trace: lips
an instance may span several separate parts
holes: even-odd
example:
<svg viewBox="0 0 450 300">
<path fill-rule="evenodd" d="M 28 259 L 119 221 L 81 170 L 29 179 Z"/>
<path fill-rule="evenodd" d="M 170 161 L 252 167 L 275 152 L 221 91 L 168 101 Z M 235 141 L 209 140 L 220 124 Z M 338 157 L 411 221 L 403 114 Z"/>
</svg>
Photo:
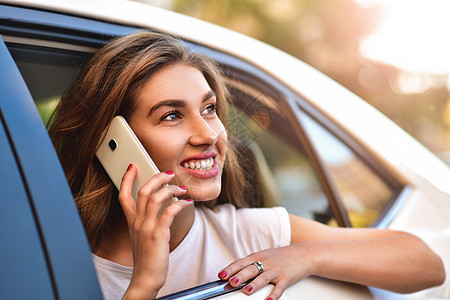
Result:
<svg viewBox="0 0 450 300">
<path fill-rule="evenodd" d="M 214 177 L 218 175 L 219 171 L 218 165 L 215 159 L 216 155 L 215 151 L 210 153 L 202 153 L 192 156 L 185 160 L 180 164 L 185 170 L 187 172 L 192 175 L 196 177 L 205 179 Z"/>
</svg>

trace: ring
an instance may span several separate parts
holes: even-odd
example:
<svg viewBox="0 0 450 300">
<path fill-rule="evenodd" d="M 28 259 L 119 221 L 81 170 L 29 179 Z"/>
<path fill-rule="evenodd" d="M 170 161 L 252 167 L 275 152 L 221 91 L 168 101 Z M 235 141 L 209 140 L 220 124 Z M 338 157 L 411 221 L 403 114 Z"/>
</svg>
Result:
<svg viewBox="0 0 450 300">
<path fill-rule="evenodd" d="M 264 268 L 262 262 L 260 261 L 258 261 L 251 264 L 252 265 L 253 265 L 257 267 L 258 271 L 258 275 L 259 275 L 264 272 Z"/>
</svg>

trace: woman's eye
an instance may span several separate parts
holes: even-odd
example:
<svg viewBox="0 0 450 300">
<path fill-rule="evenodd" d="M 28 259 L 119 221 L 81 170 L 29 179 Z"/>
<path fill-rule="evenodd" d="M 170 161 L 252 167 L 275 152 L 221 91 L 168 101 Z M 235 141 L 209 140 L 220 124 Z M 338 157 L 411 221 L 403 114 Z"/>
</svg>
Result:
<svg viewBox="0 0 450 300">
<path fill-rule="evenodd" d="M 179 118 L 179 114 L 176 112 L 171 112 L 165 115 L 161 118 L 161 121 L 173 121 L 178 119 Z"/>
<path fill-rule="evenodd" d="M 209 105 L 204 109 L 203 113 L 206 114 L 211 114 L 216 113 L 216 104 L 211 104 Z"/>
</svg>

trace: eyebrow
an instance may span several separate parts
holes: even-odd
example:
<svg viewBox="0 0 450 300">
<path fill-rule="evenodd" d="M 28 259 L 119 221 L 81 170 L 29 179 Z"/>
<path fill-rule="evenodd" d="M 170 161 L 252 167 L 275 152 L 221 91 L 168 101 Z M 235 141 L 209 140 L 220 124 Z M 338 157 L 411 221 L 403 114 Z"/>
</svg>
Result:
<svg viewBox="0 0 450 300">
<path fill-rule="evenodd" d="M 185 100 L 177 99 L 167 99 L 159 102 L 151 108 L 148 114 L 149 115 L 150 115 L 159 108 L 167 106 L 172 107 L 184 107 L 186 106 L 186 102 Z M 210 90 L 203 96 L 202 103 L 203 103 L 216 96 L 216 95 L 214 91 Z"/>
</svg>

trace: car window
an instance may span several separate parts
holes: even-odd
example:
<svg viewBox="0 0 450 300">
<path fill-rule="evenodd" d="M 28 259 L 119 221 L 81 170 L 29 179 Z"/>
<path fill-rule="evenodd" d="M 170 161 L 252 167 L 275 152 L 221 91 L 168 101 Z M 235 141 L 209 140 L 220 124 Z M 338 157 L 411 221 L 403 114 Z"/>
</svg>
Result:
<svg viewBox="0 0 450 300">
<path fill-rule="evenodd" d="M 7 43 L 8 48 L 18 67 L 36 104 L 36 106 L 45 125 L 46 124 L 53 110 L 56 106 L 65 88 L 72 82 L 78 71 L 79 66 L 84 62 L 89 53 L 73 51 L 68 50 L 13 43 Z"/>
<path fill-rule="evenodd" d="M 395 194 L 392 188 L 359 157 L 355 153 L 351 148 L 346 145 L 322 126 L 306 114 L 303 114 L 303 123 L 307 132 L 320 156 L 324 161 L 335 183 L 351 223 L 353 227 L 365 227 L 373 225 Z"/>
<path fill-rule="evenodd" d="M 251 97 L 238 89 L 234 89 L 235 98 L 247 101 L 237 103 L 231 113 L 231 132 L 252 155 L 256 155 L 259 168 L 265 189 L 265 206 L 281 205 L 286 207 L 290 213 L 311 219 L 327 222 L 332 218 L 331 213 L 328 208 L 328 200 L 322 191 L 312 168 L 301 147 L 293 136 L 282 135 L 284 127 L 289 126 L 283 117 L 280 110 L 268 109 L 259 97 Z M 59 49 L 12 43 L 8 43 L 8 47 L 34 99 L 42 120 L 46 124 L 62 93 L 74 78 L 79 67 L 91 53 L 79 52 Z"/>
<path fill-rule="evenodd" d="M 230 112 L 230 135 L 241 152 L 243 157 L 253 157 L 258 167 L 258 184 L 263 187 L 257 196 L 254 189 L 248 196 L 254 206 L 271 206 L 280 205 L 286 207 L 290 213 L 331 225 L 337 225 L 326 196 L 302 144 L 294 132 L 280 105 L 273 97 L 254 88 L 250 85 L 228 78 L 233 101 L 233 108 Z M 347 146 L 311 118 L 304 114 L 304 126 L 327 167 L 334 181 L 348 215 L 353 226 L 364 227 L 373 225 L 393 197 L 394 191 Z M 79 68 L 92 53 L 63 49 L 13 43 L 7 45 L 34 99 L 42 120 L 46 124 L 62 93 L 74 78 Z"/>
</svg>

